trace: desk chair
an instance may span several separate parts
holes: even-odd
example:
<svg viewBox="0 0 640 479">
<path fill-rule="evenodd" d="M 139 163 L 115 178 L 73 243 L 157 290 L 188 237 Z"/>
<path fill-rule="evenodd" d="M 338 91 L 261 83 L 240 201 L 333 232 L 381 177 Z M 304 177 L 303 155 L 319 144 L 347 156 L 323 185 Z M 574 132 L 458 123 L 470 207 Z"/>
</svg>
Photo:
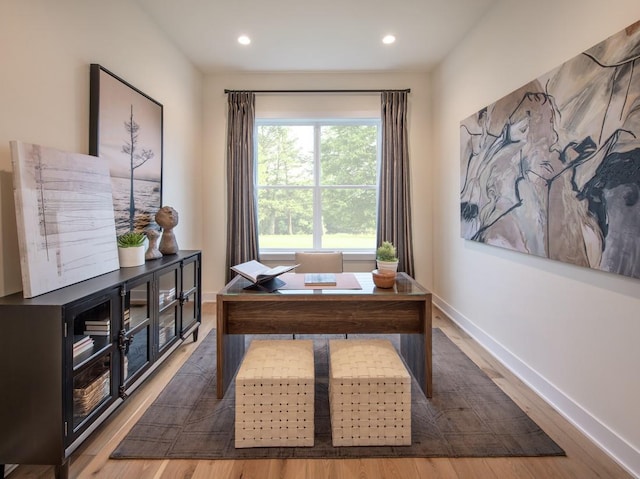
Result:
<svg viewBox="0 0 640 479">
<path fill-rule="evenodd" d="M 343 273 L 343 256 L 342 252 L 295 252 L 295 264 L 300 265 L 295 268 L 296 273 Z M 292 338 L 295 339 L 295 333 Z M 345 333 L 345 339 L 348 337 Z"/>
<path fill-rule="evenodd" d="M 295 252 L 295 264 L 300 265 L 295 268 L 295 273 L 339 273 L 343 272 L 343 257 L 342 252 Z"/>
</svg>

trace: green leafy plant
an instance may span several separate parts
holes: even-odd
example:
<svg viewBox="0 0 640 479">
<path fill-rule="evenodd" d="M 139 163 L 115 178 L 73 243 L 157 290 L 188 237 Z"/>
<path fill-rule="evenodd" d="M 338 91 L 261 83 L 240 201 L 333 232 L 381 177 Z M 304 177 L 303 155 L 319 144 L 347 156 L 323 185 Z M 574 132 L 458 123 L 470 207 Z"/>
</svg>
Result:
<svg viewBox="0 0 640 479">
<path fill-rule="evenodd" d="M 118 247 L 125 248 L 142 246 L 146 237 L 144 233 L 131 231 L 118 236 L 117 241 Z"/>
<path fill-rule="evenodd" d="M 392 243 L 388 241 L 384 241 L 377 249 L 376 254 L 376 259 L 380 261 L 393 262 L 398 261 L 396 249 Z"/>
</svg>

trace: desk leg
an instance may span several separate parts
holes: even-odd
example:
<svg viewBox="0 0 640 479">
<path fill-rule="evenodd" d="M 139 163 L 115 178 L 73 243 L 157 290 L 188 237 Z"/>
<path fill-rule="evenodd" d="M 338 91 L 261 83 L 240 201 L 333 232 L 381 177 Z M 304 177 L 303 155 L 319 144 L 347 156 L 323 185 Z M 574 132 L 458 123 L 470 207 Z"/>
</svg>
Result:
<svg viewBox="0 0 640 479">
<path fill-rule="evenodd" d="M 431 398 L 433 394 L 433 388 L 432 379 L 433 371 L 432 358 L 433 354 L 432 341 L 432 299 L 430 294 L 425 302 L 424 313 L 425 314 L 423 323 L 424 327 L 423 333 L 425 356 L 425 366 L 424 377 L 425 385 L 424 390 L 427 398 Z"/>
<path fill-rule="evenodd" d="M 411 372 L 418 382 L 426 397 L 431 398 L 433 393 L 432 376 L 432 321 L 431 300 L 425 302 L 423 322 L 423 333 L 419 334 L 401 334 L 401 353 Z"/>
<path fill-rule="evenodd" d="M 432 373 L 433 369 L 432 362 L 432 357 L 433 353 L 432 346 L 432 333 L 431 320 L 429 326 L 424 335 L 425 347 L 426 354 L 425 361 L 425 386 L 424 390 L 427 398 L 431 398 L 433 394 Z"/>
<path fill-rule="evenodd" d="M 220 295 L 217 296 L 216 327 L 216 393 L 218 399 L 222 399 L 224 395 L 224 376 L 223 372 L 224 362 L 223 358 L 225 353 L 224 342 L 225 329 L 224 325 L 225 321 L 224 315 L 225 311 L 224 301 Z"/>
<path fill-rule="evenodd" d="M 218 366 L 218 370 L 222 376 L 222 382 L 221 389 L 218 389 L 218 398 L 222 399 L 241 364 L 245 351 L 245 335 L 240 334 L 234 335 L 225 334 L 223 337 L 224 351 L 223 363 Z M 221 380 L 218 380 L 218 384 L 220 384 Z"/>
<path fill-rule="evenodd" d="M 227 321 L 225 303 L 219 296 L 217 299 L 217 337 L 216 372 L 217 376 L 216 381 L 216 392 L 218 399 L 222 399 L 234 376 L 239 367 L 245 352 L 245 338 L 243 334 L 231 335 L 227 334 L 226 319 Z"/>
<path fill-rule="evenodd" d="M 424 373 L 425 375 L 426 391 L 428 399 L 433 396 L 433 308 L 430 294 L 429 297 L 425 303 L 424 308 L 424 346 L 427 353 L 425 364 L 426 369 Z"/>
<path fill-rule="evenodd" d="M 426 372 L 428 357 L 425 346 L 425 336 L 421 334 L 402 334 L 400 339 L 401 343 L 401 353 L 410 371 L 417 381 L 426 396 L 431 398 L 428 384 L 428 380 Z"/>
</svg>

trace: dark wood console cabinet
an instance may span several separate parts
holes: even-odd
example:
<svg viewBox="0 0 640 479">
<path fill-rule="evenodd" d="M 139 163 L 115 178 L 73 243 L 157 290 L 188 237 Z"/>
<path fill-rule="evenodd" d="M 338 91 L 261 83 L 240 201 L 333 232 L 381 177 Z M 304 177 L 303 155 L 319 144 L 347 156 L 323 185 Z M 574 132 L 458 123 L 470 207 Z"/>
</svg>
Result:
<svg viewBox="0 0 640 479">
<path fill-rule="evenodd" d="M 142 266 L 121 269 L 26 300 L 21 293 L 0 298 L 0 456 L 0 472 L 4 471 L 4 464 L 55 464 L 56 478 L 68 477 L 68 457 L 127 397 L 189 334 L 196 340 L 201 318 L 201 253 L 197 251 L 181 251 L 177 254 L 149 261 Z"/>
</svg>

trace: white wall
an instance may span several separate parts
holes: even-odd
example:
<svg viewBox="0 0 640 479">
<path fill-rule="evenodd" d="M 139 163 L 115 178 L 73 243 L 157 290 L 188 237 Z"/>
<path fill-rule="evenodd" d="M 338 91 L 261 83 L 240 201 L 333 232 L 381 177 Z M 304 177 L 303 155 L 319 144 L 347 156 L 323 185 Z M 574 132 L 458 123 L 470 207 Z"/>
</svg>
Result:
<svg viewBox="0 0 640 479">
<path fill-rule="evenodd" d="M 164 203 L 175 207 L 181 215 L 176 233 L 180 247 L 203 249 L 203 292 L 209 299 L 223 286 L 225 270 L 226 214 L 225 186 L 226 88 L 322 88 L 411 88 L 409 121 L 414 215 L 414 240 L 417 280 L 434 291 L 440 305 L 513 369 L 640 476 L 640 376 L 637 371 L 640 360 L 640 281 L 515 253 L 462 240 L 459 234 L 459 124 L 460 120 L 640 18 L 640 4 L 635 0 L 546 0 L 499 3 L 432 76 L 421 74 L 253 74 L 233 73 L 202 76 L 133 3 L 126 0 L 2 0 L 0 8 L 0 296 L 21 290 L 21 284 L 8 141 L 15 139 L 78 152 L 88 152 L 89 63 L 102 64 L 164 105 Z"/>
<path fill-rule="evenodd" d="M 227 97 L 224 92 L 225 88 L 238 90 L 247 89 L 397 89 L 410 88 L 408 117 L 413 209 L 414 254 L 416 265 L 416 279 L 429 288 L 432 282 L 431 193 L 432 186 L 431 165 L 428 153 L 430 136 L 429 87 L 428 74 L 398 73 L 393 74 L 371 73 L 350 74 L 346 73 L 271 74 L 223 73 L 208 75 L 205 84 L 204 117 L 204 151 L 205 159 L 203 177 L 210 179 L 204 191 L 203 201 L 205 218 L 203 252 L 207 259 L 207 267 L 203 274 L 203 291 L 206 298 L 213 299 L 214 293 L 224 286 L 225 271 L 226 215 L 226 129 Z M 286 112 L 296 110 L 296 100 L 290 97 L 280 98 L 257 96 L 256 108 L 259 102 L 264 110 L 277 110 L 280 99 Z M 324 97 L 314 108 L 316 114 L 325 113 L 331 109 L 331 103 Z M 365 112 L 371 104 L 361 98 L 353 100 L 353 109 Z M 346 96 L 341 101 L 348 101 Z"/>
<path fill-rule="evenodd" d="M 2 226 L 0 237 L 0 296 L 22 290 L 12 186 L 9 140 L 19 140 L 75 152 L 88 153 L 89 96 L 89 64 L 99 63 L 164 105 L 164 130 L 163 203 L 172 206 L 179 212 L 180 221 L 175 231 L 180 248 L 200 249 L 202 233 L 201 223 L 202 213 L 201 203 L 202 181 L 201 169 L 202 87 L 203 77 L 133 2 L 122 0 L 3 0 L 0 4 L 0 219 Z"/>
<path fill-rule="evenodd" d="M 640 281 L 466 241 L 460 238 L 460 168 L 459 123 L 464 118 L 640 19 L 640 3 L 636 0 L 539 0 L 535 2 L 514 2 L 500 1 L 433 74 L 433 137 L 434 213 L 434 291 L 440 305 L 488 348 L 636 474 L 640 476 L 640 346 Z"/>
</svg>

